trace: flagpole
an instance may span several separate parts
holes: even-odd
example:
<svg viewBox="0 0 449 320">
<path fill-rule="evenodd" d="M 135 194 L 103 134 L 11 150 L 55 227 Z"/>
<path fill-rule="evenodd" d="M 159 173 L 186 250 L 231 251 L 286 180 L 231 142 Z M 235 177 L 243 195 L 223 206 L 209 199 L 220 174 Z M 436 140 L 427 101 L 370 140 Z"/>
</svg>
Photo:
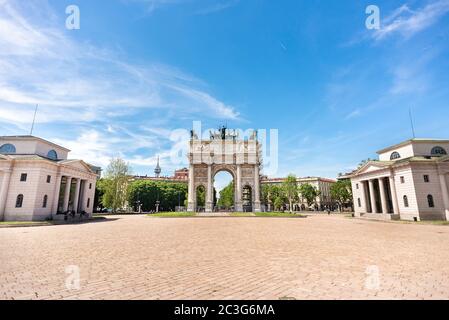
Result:
<svg viewBox="0 0 449 320">
<path fill-rule="evenodd" d="M 414 139 L 416 138 L 415 134 L 415 130 L 413 120 L 411 108 L 409 108 L 409 115 L 410 119 L 411 127 L 413 138 Z"/>
<path fill-rule="evenodd" d="M 37 103 L 35 109 L 34 113 L 33 120 L 30 132 L 30 135 L 34 134 L 33 133 L 35 121 L 38 108 L 38 104 Z"/>
</svg>

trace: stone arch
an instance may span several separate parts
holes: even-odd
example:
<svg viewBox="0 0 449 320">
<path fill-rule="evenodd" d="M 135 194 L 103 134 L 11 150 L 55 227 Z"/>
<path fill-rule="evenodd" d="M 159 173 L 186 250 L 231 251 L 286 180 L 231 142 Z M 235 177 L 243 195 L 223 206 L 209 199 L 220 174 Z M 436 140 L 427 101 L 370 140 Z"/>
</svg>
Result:
<svg viewBox="0 0 449 320">
<path fill-rule="evenodd" d="M 189 143 L 189 188 L 188 211 L 195 211 L 196 207 L 196 189 L 202 183 L 206 188 L 206 212 L 212 212 L 214 209 L 213 189 L 214 178 L 218 173 L 223 171 L 227 172 L 232 176 L 234 183 L 234 207 L 235 211 L 243 211 L 242 202 L 242 195 L 243 187 L 249 185 L 251 188 L 252 211 L 261 211 L 260 196 L 260 166 L 262 162 L 260 155 L 260 146 L 255 134 L 252 139 L 246 140 L 240 140 L 235 136 L 229 137 L 225 134 L 217 135 L 211 135 L 211 140 L 200 140 L 196 134 L 191 134 L 191 139 Z"/>
</svg>

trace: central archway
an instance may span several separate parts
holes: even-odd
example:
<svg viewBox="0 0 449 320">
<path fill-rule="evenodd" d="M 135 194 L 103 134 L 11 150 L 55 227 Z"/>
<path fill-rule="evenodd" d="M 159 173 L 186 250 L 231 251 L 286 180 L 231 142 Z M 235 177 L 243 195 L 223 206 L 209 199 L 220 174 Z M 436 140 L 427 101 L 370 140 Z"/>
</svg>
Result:
<svg viewBox="0 0 449 320">
<path fill-rule="evenodd" d="M 214 189 L 214 211 L 219 211 L 223 212 L 230 211 L 234 211 L 235 207 L 235 184 L 233 174 L 226 170 L 220 170 L 222 171 L 217 171 L 213 179 L 214 183 L 213 185 Z"/>
</svg>

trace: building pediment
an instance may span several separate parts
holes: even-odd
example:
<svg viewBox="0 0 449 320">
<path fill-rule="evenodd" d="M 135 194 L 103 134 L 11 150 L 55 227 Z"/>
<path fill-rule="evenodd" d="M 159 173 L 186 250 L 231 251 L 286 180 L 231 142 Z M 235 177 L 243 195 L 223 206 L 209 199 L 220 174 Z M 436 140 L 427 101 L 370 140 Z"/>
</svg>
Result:
<svg viewBox="0 0 449 320">
<path fill-rule="evenodd" d="M 354 175 L 358 175 L 362 174 L 376 171 L 388 168 L 390 164 L 391 163 L 387 163 L 376 161 L 371 161 L 367 163 L 355 172 Z"/>
<path fill-rule="evenodd" d="M 80 160 L 64 160 L 66 161 L 62 161 L 61 164 L 80 170 L 87 171 L 91 173 L 94 173 L 91 169 L 89 165 L 87 165 L 84 161 Z"/>
</svg>

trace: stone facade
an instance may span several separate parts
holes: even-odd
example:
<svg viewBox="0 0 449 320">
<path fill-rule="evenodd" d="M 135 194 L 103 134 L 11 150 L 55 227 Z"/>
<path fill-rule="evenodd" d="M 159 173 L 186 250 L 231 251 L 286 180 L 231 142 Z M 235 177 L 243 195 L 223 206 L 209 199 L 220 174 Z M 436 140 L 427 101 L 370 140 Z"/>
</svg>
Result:
<svg viewBox="0 0 449 320">
<path fill-rule="evenodd" d="M 315 189 L 319 191 L 319 195 L 316 199 L 314 208 L 307 208 L 307 202 L 299 194 L 299 201 L 293 205 L 296 211 L 302 210 L 313 209 L 323 210 L 325 208 L 336 208 L 336 203 L 332 200 L 330 190 L 332 185 L 336 183 L 336 181 L 331 179 L 320 177 L 302 177 L 297 179 L 298 186 L 302 184 L 309 184 L 316 188 Z M 285 178 L 272 178 L 264 177 L 261 181 L 261 185 L 270 184 L 282 184 L 285 180 Z"/>
<path fill-rule="evenodd" d="M 51 218 L 56 219 L 64 217 L 56 214 L 71 211 L 78 213 L 84 213 L 84 217 L 90 217 L 93 211 L 97 173 L 87 164 L 81 160 L 67 160 L 69 150 L 42 139 L 31 136 L 15 136 L 13 137 L 0 137 L 0 221 L 22 221 L 43 220 Z M 52 157 L 56 154 L 56 158 Z"/>
<path fill-rule="evenodd" d="M 435 140 L 413 139 L 379 151 L 379 161 L 370 161 L 350 175 L 353 192 L 355 212 L 355 216 L 380 219 L 427 220 L 449 220 L 449 196 L 448 191 L 449 169 L 449 157 L 446 152 L 449 148 L 449 140 Z"/>
<path fill-rule="evenodd" d="M 198 208 L 196 201 L 196 194 L 198 187 L 202 186 L 206 191 L 206 206 L 205 211 L 210 212 L 214 211 L 213 195 L 213 183 L 215 175 L 219 172 L 226 171 L 231 174 L 234 180 L 234 194 L 235 198 L 234 203 L 234 211 L 243 211 L 243 189 L 251 190 L 251 210 L 256 212 L 261 210 L 260 194 L 260 178 L 261 156 L 260 146 L 255 132 L 249 140 L 241 140 L 224 130 L 222 135 L 218 134 L 211 136 L 211 140 L 204 140 L 198 139 L 192 132 L 192 138 L 189 143 L 189 174 L 188 211 L 196 211 Z"/>
</svg>

